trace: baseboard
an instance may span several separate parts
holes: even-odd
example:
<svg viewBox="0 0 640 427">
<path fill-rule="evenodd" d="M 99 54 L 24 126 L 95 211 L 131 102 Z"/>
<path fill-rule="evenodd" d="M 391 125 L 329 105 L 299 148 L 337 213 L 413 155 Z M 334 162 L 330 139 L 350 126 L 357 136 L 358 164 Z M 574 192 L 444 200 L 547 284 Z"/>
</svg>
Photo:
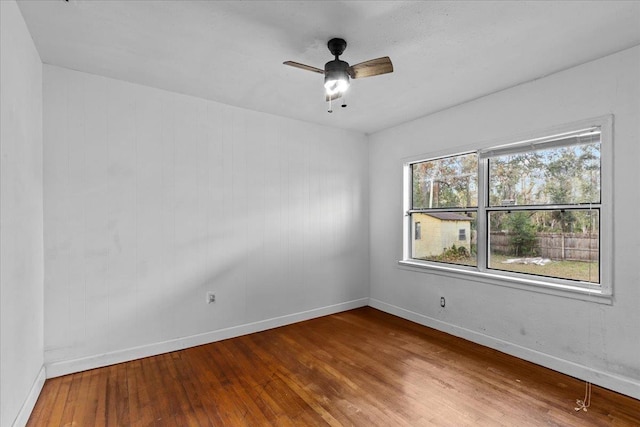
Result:
<svg viewBox="0 0 640 427">
<path fill-rule="evenodd" d="M 46 364 L 46 378 L 51 378 L 106 366 L 170 352 L 249 334 L 332 314 L 357 308 L 367 306 L 370 298 L 359 299 L 264 320 L 200 334 L 123 350 L 71 360 L 55 362 Z"/>
<path fill-rule="evenodd" d="M 636 380 L 605 372 L 543 353 L 464 328 L 371 298 L 364 298 L 282 316 L 205 333 L 104 354 L 66 361 L 55 362 L 46 365 L 46 378 L 51 378 L 170 352 L 257 332 L 369 305 L 374 308 L 397 316 L 497 350 L 505 353 L 635 398 L 640 400 L 640 383 Z M 45 375 L 43 367 L 14 425 L 21 426 L 25 424 L 44 384 Z"/>
<path fill-rule="evenodd" d="M 605 372 L 543 353 L 461 327 L 374 299 L 370 297 L 369 306 L 425 326 L 433 328 L 505 353 L 571 376 L 586 381 L 640 400 L 640 381 Z"/>
<path fill-rule="evenodd" d="M 46 378 L 46 371 L 44 366 L 42 366 L 33 384 L 25 401 L 11 427 L 24 427 L 27 423 L 44 385 Z"/>
</svg>

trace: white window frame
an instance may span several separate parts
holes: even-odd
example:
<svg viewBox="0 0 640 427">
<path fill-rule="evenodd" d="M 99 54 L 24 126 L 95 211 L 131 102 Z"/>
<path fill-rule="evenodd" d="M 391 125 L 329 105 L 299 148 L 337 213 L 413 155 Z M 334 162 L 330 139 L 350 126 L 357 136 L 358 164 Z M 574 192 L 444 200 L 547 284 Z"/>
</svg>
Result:
<svg viewBox="0 0 640 427">
<path fill-rule="evenodd" d="M 456 152 L 442 152 L 426 154 L 404 159 L 403 164 L 403 254 L 399 264 L 401 268 L 472 280 L 498 285 L 608 304 L 613 302 L 613 285 L 612 281 L 613 251 L 613 115 L 608 115 L 566 124 L 541 131 L 518 136 L 498 141 L 488 142 Z M 600 180 L 601 200 L 599 205 L 600 226 L 599 230 L 600 244 L 600 284 L 531 275 L 507 271 L 488 269 L 486 264 L 488 247 L 487 224 L 486 224 L 488 200 L 488 157 L 525 149 L 556 146 L 553 141 L 564 135 L 585 131 L 594 128 L 599 128 L 601 133 L 600 154 Z M 408 212 L 411 208 L 411 164 L 447 157 L 474 153 L 478 154 L 478 172 L 477 247 L 478 267 L 466 266 L 419 260 L 411 258 L 412 252 L 411 216 Z"/>
</svg>

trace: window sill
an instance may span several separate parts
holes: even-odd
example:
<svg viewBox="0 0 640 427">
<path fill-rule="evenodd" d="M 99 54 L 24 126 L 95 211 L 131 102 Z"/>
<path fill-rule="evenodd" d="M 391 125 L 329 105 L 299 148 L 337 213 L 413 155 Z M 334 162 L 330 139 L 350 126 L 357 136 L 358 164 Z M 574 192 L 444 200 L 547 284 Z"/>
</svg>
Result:
<svg viewBox="0 0 640 427">
<path fill-rule="evenodd" d="M 450 277 L 470 280 L 488 284 L 501 286 L 528 291 L 610 305 L 613 303 L 613 295 L 604 294 L 601 290 L 588 289 L 576 286 L 552 283 L 543 280 L 514 277 L 499 274 L 477 271 L 473 267 L 438 265 L 412 260 L 398 260 L 399 267 L 407 270 L 440 275 Z"/>
</svg>

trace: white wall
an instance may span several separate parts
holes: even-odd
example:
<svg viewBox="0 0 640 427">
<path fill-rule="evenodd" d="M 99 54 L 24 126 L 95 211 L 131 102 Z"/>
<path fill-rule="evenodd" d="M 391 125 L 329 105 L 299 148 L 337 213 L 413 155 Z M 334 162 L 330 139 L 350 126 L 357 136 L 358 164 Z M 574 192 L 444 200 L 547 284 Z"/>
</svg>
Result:
<svg viewBox="0 0 640 427">
<path fill-rule="evenodd" d="M 134 84 L 44 65 L 44 138 L 45 355 L 48 377 L 188 346 L 363 305 L 368 301 L 368 161 L 366 136 L 254 112 Z M 205 304 L 206 291 L 216 291 L 216 304 Z"/>
<path fill-rule="evenodd" d="M 637 218 L 640 211 L 640 119 L 640 46 L 629 50 L 458 106 L 370 136 L 370 250 L 371 304 L 388 311 L 594 382 L 640 398 L 640 337 L 638 330 L 640 319 L 640 238 Z M 403 268 L 396 263 L 402 257 L 402 164 L 405 157 L 459 149 L 471 145 L 504 138 L 610 113 L 614 114 L 614 251 L 612 255 L 615 297 L 612 306 L 515 289 Z M 439 305 L 440 296 L 446 296 L 447 306 L 442 310 Z"/>
<path fill-rule="evenodd" d="M 0 1 L 0 159 L 0 422 L 0 426 L 23 425 L 26 421 L 44 381 L 43 360 L 43 212 L 42 159 L 42 64 L 18 7 L 14 1 Z"/>
</svg>

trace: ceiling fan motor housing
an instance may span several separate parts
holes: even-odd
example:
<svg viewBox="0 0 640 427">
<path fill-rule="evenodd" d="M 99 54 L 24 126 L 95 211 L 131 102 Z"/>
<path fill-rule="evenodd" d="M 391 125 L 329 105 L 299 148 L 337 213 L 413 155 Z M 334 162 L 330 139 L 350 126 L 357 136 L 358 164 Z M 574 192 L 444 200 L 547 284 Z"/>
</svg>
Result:
<svg viewBox="0 0 640 427">
<path fill-rule="evenodd" d="M 333 60 L 326 63 L 324 68 L 325 70 L 325 75 L 329 75 L 329 74 L 338 72 L 343 73 L 347 73 L 347 68 L 348 70 L 349 64 L 346 62 L 341 60 L 335 59 L 337 60 Z"/>
<path fill-rule="evenodd" d="M 329 50 L 336 58 L 342 54 L 346 48 L 347 44 L 345 40 L 340 38 L 334 38 L 330 40 L 329 40 L 327 45 Z"/>
</svg>

